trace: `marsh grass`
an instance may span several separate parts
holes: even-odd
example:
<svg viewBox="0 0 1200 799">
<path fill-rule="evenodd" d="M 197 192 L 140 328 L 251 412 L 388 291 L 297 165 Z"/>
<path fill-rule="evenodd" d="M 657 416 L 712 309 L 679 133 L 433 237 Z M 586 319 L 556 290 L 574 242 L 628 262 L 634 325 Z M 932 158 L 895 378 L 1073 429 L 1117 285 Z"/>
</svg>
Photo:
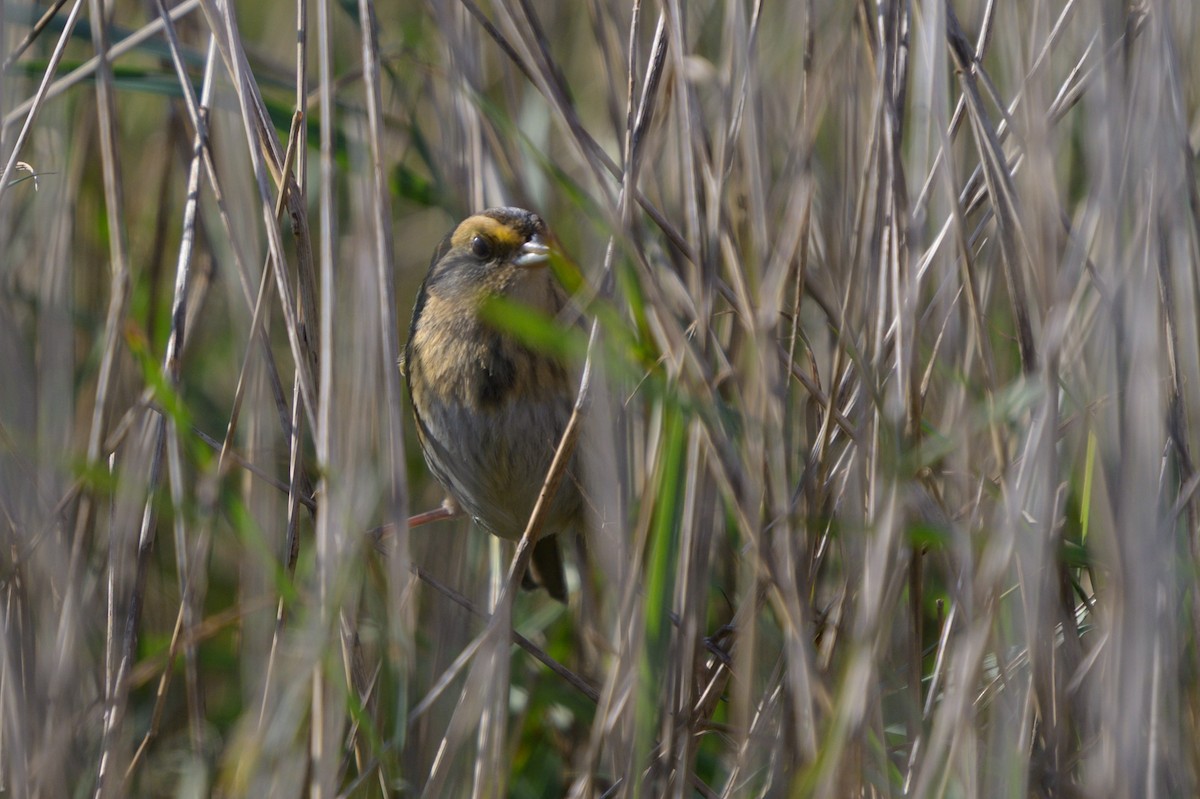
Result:
<svg viewBox="0 0 1200 799">
<path fill-rule="evenodd" d="M 53 9 L 14 2 L 0 8 L 0 530 L 0 781 L 7 796 L 1176 797 L 1200 792 L 1198 667 L 1200 509 L 1191 420 L 1200 410 L 1200 203 L 1194 171 L 1200 136 L 1200 14 L 1189 0 L 1136 3 L 797 0 L 789 3 L 472 1 L 262 5 L 63 2 Z M 564 251 L 555 268 L 574 290 L 586 337 L 499 306 L 495 323 L 573 360 L 586 377 L 576 440 L 595 521 L 584 542 L 570 542 L 571 606 L 515 590 L 514 548 L 454 520 L 409 529 L 405 519 L 442 501 L 419 456 L 397 365 L 416 289 L 439 237 L 469 211 L 503 203 L 532 208 L 549 220 Z"/>
</svg>

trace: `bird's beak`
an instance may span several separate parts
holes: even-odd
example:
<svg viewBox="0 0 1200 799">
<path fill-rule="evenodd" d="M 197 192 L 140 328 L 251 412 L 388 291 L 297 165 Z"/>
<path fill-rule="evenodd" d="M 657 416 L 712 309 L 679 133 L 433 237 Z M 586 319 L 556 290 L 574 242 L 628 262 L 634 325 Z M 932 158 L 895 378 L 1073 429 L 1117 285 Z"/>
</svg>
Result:
<svg viewBox="0 0 1200 799">
<path fill-rule="evenodd" d="M 550 249 L 540 235 L 534 234 L 520 249 L 517 256 L 513 261 L 515 265 L 522 267 L 532 267 L 545 263 L 549 257 Z"/>
</svg>

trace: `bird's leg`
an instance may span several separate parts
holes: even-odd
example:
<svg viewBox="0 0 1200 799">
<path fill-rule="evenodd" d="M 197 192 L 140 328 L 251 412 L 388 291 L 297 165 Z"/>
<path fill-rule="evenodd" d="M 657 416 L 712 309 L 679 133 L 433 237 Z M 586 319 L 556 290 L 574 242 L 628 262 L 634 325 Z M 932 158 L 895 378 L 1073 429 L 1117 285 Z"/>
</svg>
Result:
<svg viewBox="0 0 1200 799">
<path fill-rule="evenodd" d="M 411 516 L 408 520 L 408 525 L 410 529 L 429 523 L 442 520 L 456 518 L 463 515 L 463 511 L 454 499 L 447 497 L 439 508 Z"/>
<path fill-rule="evenodd" d="M 439 508 L 409 517 L 407 525 L 410 529 L 436 521 L 456 518 L 465 514 L 454 500 L 447 497 Z M 395 527 L 390 522 L 368 531 L 368 535 L 373 541 L 376 546 L 381 546 L 381 542 L 395 534 Z"/>
</svg>

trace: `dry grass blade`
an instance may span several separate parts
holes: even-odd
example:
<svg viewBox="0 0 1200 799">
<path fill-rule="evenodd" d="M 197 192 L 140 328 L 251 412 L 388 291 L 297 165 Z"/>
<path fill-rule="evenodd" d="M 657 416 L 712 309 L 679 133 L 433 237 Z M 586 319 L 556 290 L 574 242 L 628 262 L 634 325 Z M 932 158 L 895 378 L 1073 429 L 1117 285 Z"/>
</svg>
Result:
<svg viewBox="0 0 1200 799">
<path fill-rule="evenodd" d="M 964 86 L 967 111 L 973 125 L 980 150 L 983 173 L 997 215 L 1007 283 L 1017 327 L 1017 338 L 1025 371 L 1030 373 L 1037 369 L 1037 355 L 1034 339 L 1031 310 L 1025 286 L 1025 264 L 1024 249 L 1020 244 L 1021 235 L 1013 208 L 1013 192 L 1010 175 L 997 132 L 985 110 L 975 80 L 975 59 L 968 48 L 952 7 L 947 3 L 947 36 Z"/>
</svg>

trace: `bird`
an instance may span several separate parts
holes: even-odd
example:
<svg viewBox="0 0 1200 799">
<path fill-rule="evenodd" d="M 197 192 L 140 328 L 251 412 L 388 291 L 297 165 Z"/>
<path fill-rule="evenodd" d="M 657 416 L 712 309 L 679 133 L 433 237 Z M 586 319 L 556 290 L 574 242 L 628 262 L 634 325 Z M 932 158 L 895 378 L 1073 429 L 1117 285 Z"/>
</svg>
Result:
<svg viewBox="0 0 1200 799">
<path fill-rule="evenodd" d="M 448 499 L 490 533 L 514 541 L 521 538 L 574 405 L 574 392 L 569 365 L 553 355 L 532 349 L 490 321 L 484 308 L 496 296 L 541 314 L 561 318 L 569 304 L 569 296 L 548 267 L 550 249 L 548 227 L 538 214 L 519 208 L 498 206 L 464 218 L 438 245 L 416 299 L 402 366 L 412 403 L 419 442 L 428 468 L 447 493 Z M 568 595 L 557 533 L 583 531 L 584 507 L 574 459 L 552 503 L 531 560 L 532 577 L 556 599 L 565 603 Z"/>
</svg>

